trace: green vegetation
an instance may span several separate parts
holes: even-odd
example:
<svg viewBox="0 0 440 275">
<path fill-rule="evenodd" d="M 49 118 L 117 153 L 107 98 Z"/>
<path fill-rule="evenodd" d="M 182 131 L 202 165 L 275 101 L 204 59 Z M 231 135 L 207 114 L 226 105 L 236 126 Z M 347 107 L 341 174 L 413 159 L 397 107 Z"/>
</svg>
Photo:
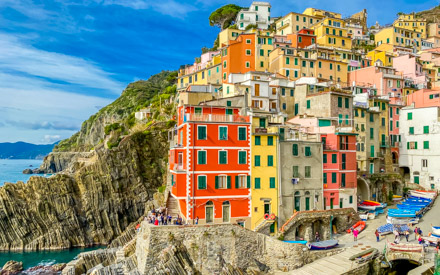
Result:
<svg viewBox="0 0 440 275">
<path fill-rule="evenodd" d="M 168 106 L 170 104 L 164 104 L 164 100 L 170 99 L 171 96 L 175 94 L 176 90 L 175 84 L 177 76 L 177 72 L 173 71 L 164 71 L 152 76 L 147 80 L 140 80 L 129 84 L 118 99 L 101 109 L 82 124 L 80 131 L 68 139 L 62 141 L 54 147 L 54 151 L 88 151 L 100 142 L 107 135 L 111 134 L 118 135 L 127 134 L 127 131 L 135 125 L 134 112 L 151 105 L 154 108 L 165 108 L 168 113 L 172 112 L 174 109 Z M 109 143 L 107 142 L 108 147 L 113 147 L 119 144 L 118 137 L 114 138 Z M 169 118 L 168 114 L 156 116 L 160 119 Z"/>
<path fill-rule="evenodd" d="M 167 185 L 163 185 L 158 188 L 158 192 L 163 193 L 165 192 L 166 186 Z"/>
<path fill-rule="evenodd" d="M 234 4 L 229 4 L 219 8 L 210 14 L 209 19 L 210 26 L 216 26 L 223 30 L 227 28 L 235 23 L 235 19 L 238 13 L 242 8 Z"/>
<path fill-rule="evenodd" d="M 246 26 L 245 30 L 247 31 L 253 29 L 257 29 L 258 27 L 258 25 L 256 24 L 250 24 Z"/>
<path fill-rule="evenodd" d="M 438 18 L 440 17 L 440 5 L 428 10 L 422 11 L 415 14 L 415 17 L 418 18 L 422 18 L 426 19 L 428 24 L 430 23 L 437 22 L 438 22 Z"/>
</svg>

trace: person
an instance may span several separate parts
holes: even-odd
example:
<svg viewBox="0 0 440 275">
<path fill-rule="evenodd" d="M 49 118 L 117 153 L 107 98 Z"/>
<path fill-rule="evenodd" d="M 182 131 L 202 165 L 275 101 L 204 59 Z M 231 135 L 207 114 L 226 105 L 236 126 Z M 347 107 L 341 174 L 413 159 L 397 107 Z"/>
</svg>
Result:
<svg viewBox="0 0 440 275">
<path fill-rule="evenodd" d="M 316 232 L 315 235 L 315 241 L 317 242 L 321 241 L 320 240 L 319 232 Z"/>
<path fill-rule="evenodd" d="M 418 235 L 423 236 L 423 232 L 422 232 L 421 228 L 418 228 Z"/>
<path fill-rule="evenodd" d="M 198 224 L 199 218 L 197 215 L 195 222 L 196 226 Z"/>
<path fill-rule="evenodd" d="M 170 215 L 168 215 L 168 224 L 171 225 L 172 223 L 171 224 L 172 220 L 172 216 Z"/>
<path fill-rule="evenodd" d="M 419 244 L 422 244 L 423 242 L 423 240 L 421 236 L 419 236 L 418 240 Z"/>
<path fill-rule="evenodd" d="M 395 236 L 394 244 L 395 242 L 396 244 L 399 243 L 400 239 L 400 235 L 398 231 L 396 230 L 393 231 L 393 232 Z"/>
<path fill-rule="evenodd" d="M 380 235 L 377 229 L 376 229 L 375 233 L 377 241 L 378 243 L 380 240 Z"/>
<path fill-rule="evenodd" d="M 414 230 L 415 236 L 415 240 L 418 240 L 418 234 L 419 230 L 417 226 L 416 226 Z"/>
<path fill-rule="evenodd" d="M 355 229 L 351 232 L 353 232 L 354 240 L 355 241 L 357 241 L 357 239 L 359 231 L 356 229 Z"/>
<path fill-rule="evenodd" d="M 407 229 L 405 232 L 405 237 L 407 241 L 408 243 L 409 241 L 409 232 Z"/>
<path fill-rule="evenodd" d="M 440 240 L 439 240 L 436 245 L 436 251 L 438 255 L 439 252 L 440 244 Z"/>
<path fill-rule="evenodd" d="M 159 220 L 157 217 L 154 222 L 154 225 L 157 226 L 159 225 Z"/>
<path fill-rule="evenodd" d="M 163 225 L 167 224 L 165 222 L 164 214 L 161 214 L 160 219 L 161 217 L 161 224 Z"/>
</svg>

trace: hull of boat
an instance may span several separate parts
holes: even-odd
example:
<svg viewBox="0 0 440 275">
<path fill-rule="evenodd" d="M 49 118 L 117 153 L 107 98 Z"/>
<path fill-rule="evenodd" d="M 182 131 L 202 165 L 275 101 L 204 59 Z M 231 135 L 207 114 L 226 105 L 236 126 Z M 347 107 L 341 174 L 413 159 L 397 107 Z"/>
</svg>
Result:
<svg viewBox="0 0 440 275">
<path fill-rule="evenodd" d="M 440 226 L 432 226 L 432 234 L 439 235 L 440 235 Z"/>
<path fill-rule="evenodd" d="M 389 248 L 394 251 L 409 252 L 420 252 L 423 250 L 423 246 L 418 244 L 399 244 L 389 243 Z"/>
<path fill-rule="evenodd" d="M 376 206 L 366 205 L 361 205 L 363 204 L 359 205 L 358 204 L 358 209 L 369 210 L 375 210 L 376 208 Z"/>
<path fill-rule="evenodd" d="M 329 240 L 325 241 L 312 243 L 311 242 L 308 246 L 310 250 L 325 250 L 333 248 L 337 246 L 338 245 L 338 241 L 336 240 Z"/>
<path fill-rule="evenodd" d="M 301 241 L 283 241 L 287 243 L 301 244 L 306 245 L 307 243 L 307 241 L 303 240 L 299 240 Z"/>
</svg>

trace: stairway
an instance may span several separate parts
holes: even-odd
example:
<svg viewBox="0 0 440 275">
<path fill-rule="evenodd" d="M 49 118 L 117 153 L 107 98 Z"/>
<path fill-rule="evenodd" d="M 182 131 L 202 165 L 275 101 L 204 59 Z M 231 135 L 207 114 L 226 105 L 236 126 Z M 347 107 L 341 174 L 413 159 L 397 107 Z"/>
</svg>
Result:
<svg viewBox="0 0 440 275">
<path fill-rule="evenodd" d="M 168 197 L 166 205 L 167 209 L 167 214 L 172 216 L 174 220 L 179 214 L 181 217 L 180 212 L 178 200 L 174 198 L 170 193 L 168 196 Z"/>
</svg>

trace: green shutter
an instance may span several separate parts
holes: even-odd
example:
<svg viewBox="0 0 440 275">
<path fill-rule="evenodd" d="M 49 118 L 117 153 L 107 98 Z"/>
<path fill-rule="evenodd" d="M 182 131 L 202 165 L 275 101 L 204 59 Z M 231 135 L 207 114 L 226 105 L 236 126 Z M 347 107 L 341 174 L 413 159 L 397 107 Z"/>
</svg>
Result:
<svg viewBox="0 0 440 275">
<path fill-rule="evenodd" d="M 417 149 L 417 142 L 415 142 L 415 149 Z"/>
<path fill-rule="evenodd" d="M 345 98 L 345 108 L 349 108 L 349 98 Z"/>
<path fill-rule="evenodd" d="M 332 163 L 337 163 L 337 154 L 332 154 Z"/>
<path fill-rule="evenodd" d="M 238 189 L 239 187 L 239 176 L 235 176 L 235 188 Z"/>
<path fill-rule="evenodd" d="M 344 107 L 342 105 L 342 97 L 338 97 L 338 107 L 340 108 Z"/>
<path fill-rule="evenodd" d="M 410 144 L 411 143 L 407 142 L 407 149 L 410 149 Z"/>
<path fill-rule="evenodd" d="M 218 176 L 215 176 L 215 189 L 218 189 L 219 187 L 219 180 Z"/>
<path fill-rule="evenodd" d="M 332 183 L 336 183 L 337 181 L 337 174 L 336 173 L 332 173 Z"/>
<path fill-rule="evenodd" d="M 273 144 L 273 137 L 272 136 L 268 136 L 267 139 L 267 144 L 268 146 L 272 146 Z"/>
<path fill-rule="evenodd" d="M 307 156 L 307 157 L 311 156 L 311 148 L 307 146 L 305 148 L 305 156 Z"/>
<path fill-rule="evenodd" d="M 274 177 L 270 177 L 270 186 L 268 187 L 272 188 L 275 188 L 275 178 Z"/>
<path fill-rule="evenodd" d="M 346 177 L 345 173 L 342 173 L 341 176 L 341 187 L 345 187 L 346 181 L 345 182 Z"/>
<path fill-rule="evenodd" d="M 294 156 L 298 156 L 298 144 L 293 144 L 292 147 L 292 153 Z"/>
<path fill-rule="evenodd" d="M 260 156 L 259 155 L 255 155 L 254 159 L 255 161 L 254 165 L 255 167 L 259 167 L 260 165 Z"/>
<path fill-rule="evenodd" d="M 414 127 L 409 127 L 409 134 L 413 135 L 414 133 Z"/>
<path fill-rule="evenodd" d="M 227 176 L 227 188 L 230 189 L 231 189 L 231 176 Z"/>
<path fill-rule="evenodd" d="M 261 145 L 261 137 L 259 136 L 255 136 L 255 145 Z"/>
<path fill-rule="evenodd" d="M 255 178 L 255 184 L 254 188 L 256 189 L 260 189 L 261 187 L 261 185 L 260 178 Z"/>
<path fill-rule="evenodd" d="M 423 143 L 424 149 L 429 149 L 429 141 L 424 141 Z"/>
<path fill-rule="evenodd" d="M 298 170 L 299 172 L 298 166 L 294 166 L 292 167 L 293 169 L 293 176 L 294 178 L 298 178 L 299 176 L 299 174 Z"/>
<path fill-rule="evenodd" d="M 326 184 L 327 184 L 327 173 L 323 173 L 323 183 Z"/>
<path fill-rule="evenodd" d="M 311 107 L 310 100 L 307 100 L 306 105 L 307 103 L 307 109 L 311 109 L 309 108 Z"/>
<path fill-rule="evenodd" d="M 409 112 L 407 114 L 407 120 L 412 120 L 412 114 L 413 113 Z"/>
<path fill-rule="evenodd" d="M 240 127 L 239 130 L 239 140 L 246 140 L 246 128 Z"/>
<path fill-rule="evenodd" d="M 247 177 L 247 188 L 248 188 L 252 187 L 250 185 L 251 179 L 249 174 Z"/>
<path fill-rule="evenodd" d="M 323 163 L 327 163 L 327 154 L 324 154 L 323 157 Z"/>
<path fill-rule="evenodd" d="M 268 162 L 267 166 L 271 166 L 269 167 L 273 166 L 273 156 L 269 155 L 268 156 L 267 162 Z"/>
<path fill-rule="evenodd" d="M 423 130 L 424 128 L 424 134 L 429 134 L 429 126 L 424 126 Z"/>
</svg>

